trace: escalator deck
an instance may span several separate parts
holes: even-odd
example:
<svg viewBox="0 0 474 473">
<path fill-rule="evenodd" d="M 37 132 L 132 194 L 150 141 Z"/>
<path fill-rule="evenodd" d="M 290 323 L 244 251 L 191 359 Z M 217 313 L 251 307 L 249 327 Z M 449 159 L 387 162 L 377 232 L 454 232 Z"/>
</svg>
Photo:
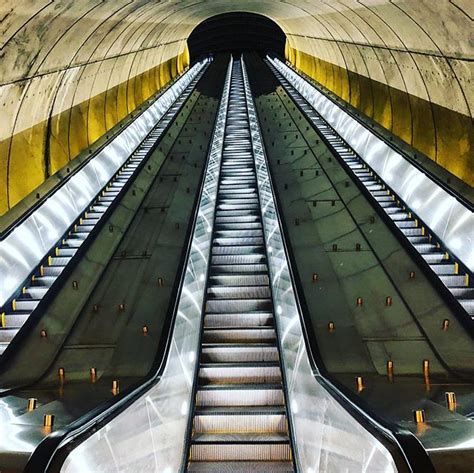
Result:
<svg viewBox="0 0 474 473">
<path fill-rule="evenodd" d="M 274 322 L 274 316 L 260 206 L 241 66 L 240 61 L 234 61 L 223 150 L 205 309 L 200 362 L 189 456 L 188 471 L 277 472 L 294 472 L 281 367 Z"/>
</svg>

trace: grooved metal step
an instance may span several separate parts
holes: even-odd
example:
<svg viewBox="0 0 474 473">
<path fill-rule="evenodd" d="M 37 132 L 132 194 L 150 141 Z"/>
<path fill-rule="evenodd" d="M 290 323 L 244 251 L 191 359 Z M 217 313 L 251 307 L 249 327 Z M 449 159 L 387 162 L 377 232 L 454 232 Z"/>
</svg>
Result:
<svg viewBox="0 0 474 473">
<path fill-rule="evenodd" d="M 223 342 L 217 343 L 207 343 L 203 345 L 201 359 L 203 363 L 227 363 L 272 362 L 278 362 L 279 356 L 274 340 L 270 342 L 263 343 L 261 342 L 250 345 L 245 343 L 227 343 Z"/>
<path fill-rule="evenodd" d="M 262 384 L 264 385 L 255 384 L 253 385 L 214 385 L 201 387 L 197 393 L 196 398 L 196 406 L 250 406 L 254 405 L 281 406 L 285 404 L 284 394 L 281 385 Z"/>
<path fill-rule="evenodd" d="M 283 462 L 285 461 L 257 461 L 253 462 L 249 461 L 198 461 L 194 460 L 188 467 L 188 472 L 193 473 L 256 473 L 291 473 L 294 471 L 292 463 L 289 461 Z"/>
</svg>

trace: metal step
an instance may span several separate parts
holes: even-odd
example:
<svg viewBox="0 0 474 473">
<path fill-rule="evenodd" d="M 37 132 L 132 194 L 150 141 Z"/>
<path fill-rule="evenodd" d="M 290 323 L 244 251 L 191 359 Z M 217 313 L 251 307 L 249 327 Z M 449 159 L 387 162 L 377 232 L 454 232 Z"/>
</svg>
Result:
<svg viewBox="0 0 474 473">
<path fill-rule="evenodd" d="M 208 298 L 240 299 L 267 299 L 271 297 L 271 292 L 268 285 L 258 286 L 257 285 L 247 286 L 218 285 L 216 286 L 210 286 L 207 291 Z"/>
<path fill-rule="evenodd" d="M 274 406 L 283 406 L 285 402 L 284 394 L 281 385 L 261 384 L 263 385 L 256 384 L 252 385 L 216 385 L 204 386 L 199 389 L 196 395 L 196 406 L 255 406 L 259 405 Z"/>
<path fill-rule="evenodd" d="M 292 463 L 289 461 L 286 462 L 282 461 L 229 461 L 199 461 L 193 460 L 188 467 L 188 473 L 256 473 L 291 473 L 294 471 Z"/>
<path fill-rule="evenodd" d="M 244 434 L 200 434 L 193 437 L 190 454 L 191 461 L 237 461 L 241 460 L 252 461 L 291 461 L 291 450 L 289 440 L 287 435 L 273 435 L 257 433 L 248 433 Z"/>
<path fill-rule="evenodd" d="M 287 432 L 287 425 L 286 412 L 284 406 L 258 406 L 252 405 L 250 406 L 197 406 L 195 410 L 193 427 L 194 433 L 219 433 L 228 432 L 259 433 L 264 432 L 268 433 Z"/>
<path fill-rule="evenodd" d="M 234 327 L 204 328 L 202 343 L 229 343 L 233 342 L 238 344 L 245 343 L 251 343 L 266 342 L 270 341 L 275 342 L 276 333 L 273 326 L 269 327 L 248 327 L 250 328 Z"/>
<path fill-rule="evenodd" d="M 235 287 L 238 286 L 261 286 L 269 284 L 269 278 L 267 274 L 245 274 L 243 275 L 212 275 L 209 279 L 210 284 L 213 286 L 219 286 L 219 285 Z"/>
<path fill-rule="evenodd" d="M 262 311 L 272 310 L 272 303 L 271 299 L 208 299 L 206 305 L 206 312 L 210 313 L 217 312 L 225 312 L 232 313 L 239 312 Z"/>
<path fill-rule="evenodd" d="M 200 384 L 206 385 L 215 383 L 220 384 L 243 384 L 266 383 L 282 383 L 282 378 L 279 363 L 273 362 L 243 363 L 238 362 L 236 363 L 202 363 L 199 372 L 199 378 Z"/>
<path fill-rule="evenodd" d="M 263 343 L 254 343 L 250 345 L 247 343 L 237 343 L 234 341 L 228 343 L 222 342 L 207 342 L 202 346 L 201 361 L 204 363 L 247 363 L 270 362 L 278 362 L 279 358 L 278 348 L 275 345 L 275 341 Z"/>
<path fill-rule="evenodd" d="M 245 327 L 269 325 L 273 322 L 273 315 L 271 311 L 266 312 L 252 311 L 253 312 L 229 313 L 209 313 L 205 315 L 204 323 L 204 327 Z"/>
</svg>

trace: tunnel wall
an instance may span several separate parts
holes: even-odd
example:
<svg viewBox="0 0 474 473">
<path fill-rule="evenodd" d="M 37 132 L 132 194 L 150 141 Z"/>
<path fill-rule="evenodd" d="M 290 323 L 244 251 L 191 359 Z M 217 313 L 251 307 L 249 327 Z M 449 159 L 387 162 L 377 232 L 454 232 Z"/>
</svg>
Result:
<svg viewBox="0 0 474 473">
<path fill-rule="evenodd" d="M 65 86 L 46 99 L 45 108 L 52 110 L 48 117 L 31 127 L 25 129 L 0 142 L 0 153 L 6 155 L 8 160 L 8 173 L 4 167 L 4 173 L 0 174 L 0 182 L 5 183 L 1 190 L 5 194 L 0 200 L 3 204 L 0 215 L 13 206 L 37 187 L 47 178 L 55 173 L 67 164 L 165 85 L 187 66 L 187 50 L 179 55 L 168 59 L 156 66 L 132 76 L 96 95 L 93 91 L 94 78 L 103 73 L 98 67 L 94 74 L 76 82 L 76 87 Z M 16 117 L 16 122 L 27 121 L 32 111 L 28 94 Z M 50 102 L 58 100 L 63 104 L 66 100 L 72 106 L 56 113 L 55 106 Z M 108 73 L 107 82 L 117 71 L 113 66 Z M 88 97 L 89 91 L 91 95 L 83 101 L 80 97 Z M 36 93 L 30 90 L 32 98 Z M 29 161 L 25 167 L 25 159 Z M 78 104 L 74 98 L 78 98 Z"/>
<path fill-rule="evenodd" d="M 7 211 L 154 93 L 188 65 L 187 37 L 199 23 L 216 15 L 233 12 L 248 12 L 266 16 L 282 29 L 287 39 L 286 56 L 292 64 L 468 184 L 474 185 L 473 130 L 474 89 L 472 85 L 473 50 L 470 34 L 473 14 L 472 2 L 464 0 L 390 0 L 291 0 L 241 0 L 237 3 L 226 0 L 171 0 L 167 2 L 144 0 L 3 0 L 0 4 L 0 106 L 2 121 L 0 128 L 0 216 Z"/>
</svg>

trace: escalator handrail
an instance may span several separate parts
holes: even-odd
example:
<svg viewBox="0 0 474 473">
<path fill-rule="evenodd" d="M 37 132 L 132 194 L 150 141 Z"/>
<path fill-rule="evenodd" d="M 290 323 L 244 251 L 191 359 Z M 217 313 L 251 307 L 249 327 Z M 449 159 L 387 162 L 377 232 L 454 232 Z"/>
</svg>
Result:
<svg viewBox="0 0 474 473">
<path fill-rule="evenodd" d="M 154 364 L 150 372 L 138 386 L 134 386 L 92 410 L 83 416 L 59 430 L 50 434 L 40 443 L 31 456 L 25 468 L 24 473 L 35 473 L 39 471 L 48 471 L 57 458 L 61 462 L 61 453 L 67 454 L 66 450 L 71 441 L 91 435 L 103 425 L 117 416 L 152 387 L 159 382 L 165 369 L 172 342 L 173 331 L 178 311 L 179 297 L 173 297 L 174 302 L 167 318 L 169 320 L 160 342 Z M 186 238 L 187 244 L 180 263 L 182 269 L 178 284 L 173 292 L 175 296 L 179 295 L 183 286 L 186 274 L 186 268 L 185 263 L 188 259 L 192 246 L 192 236 L 199 214 L 199 203 L 203 194 L 205 177 L 208 167 L 211 147 L 216 129 L 214 128 L 209 144 L 207 155 L 206 165 L 203 170 L 200 187 L 196 197 Z"/>
<path fill-rule="evenodd" d="M 294 272 L 295 258 L 290 246 L 287 241 L 287 228 L 281 215 L 279 197 L 275 190 L 272 174 L 265 147 L 262 145 L 262 151 L 268 172 L 268 180 L 275 203 L 275 213 L 281 229 L 281 236 L 285 254 L 289 263 L 288 267 L 291 283 L 295 289 L 294 293 L 309 361 L 314 377 L 343 407 L 349 413 L 365 428 L 371 432 L 375 432 L 397 449 L 405 460 L 409 468 L 414 472 L 435 473 L 434 468 L 425 450 L 417 438 L 410 432 L 386 420 L 381 418 L 365 406 L 361 406 L 360 399 L 356 399 L 354 395 L 340 383 L 335 380 L 327 370 L 322 360 L 314 331 L 309 321 L 309 310 L 305 301 L 303 288 L 298 276 Z M 256 122 L 263 145 L 263 136 L 259 120 Z M 256 106 L 255 111 L 258 117 Z"/>
</svg>

